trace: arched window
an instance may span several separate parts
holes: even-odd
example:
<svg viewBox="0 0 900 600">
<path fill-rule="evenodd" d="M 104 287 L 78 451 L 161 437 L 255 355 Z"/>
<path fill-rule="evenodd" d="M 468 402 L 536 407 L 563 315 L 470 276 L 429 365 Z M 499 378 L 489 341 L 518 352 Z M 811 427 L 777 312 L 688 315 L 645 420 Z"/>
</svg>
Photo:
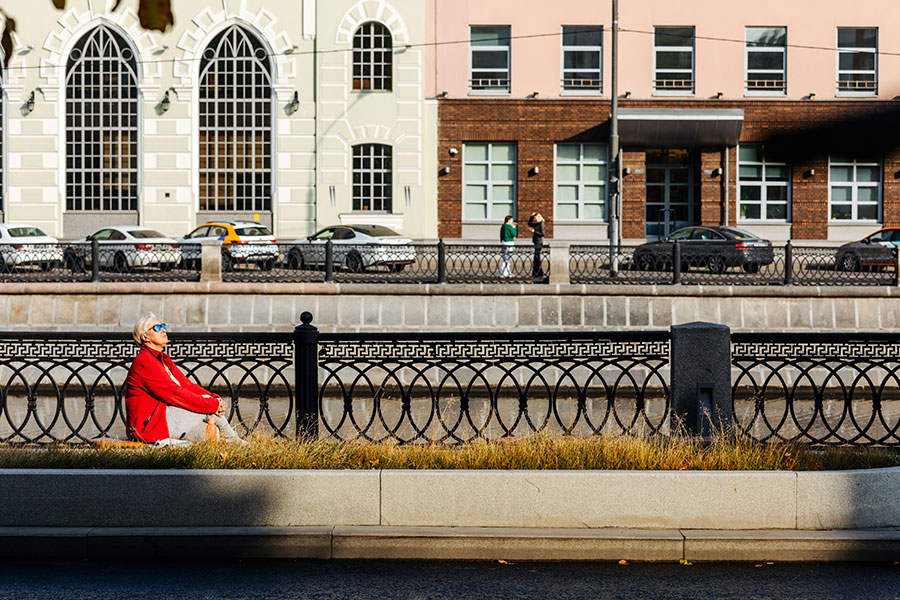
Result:
<svg viewBox="0 0 900 600">
<path fill-rule="evenodd" d="M 200 211 L 271 211 L 273 101 L 270 63 L 267 51 L 257 37 L 241 26 L 232 25 L 217 36 L 203 52 L 200 68 L 199 97 L 199 207 Z"/>
<path fill-rule="evenodd" d="M 100 25 L 81 38 L 69 54 L 66 75 L 66 208 L 72 211 L 136 211 L 138 207 L 139 184 L 138 179 L 138 111 L 139 107 L 136 57 L 123 37 L 105 25 Z"/>
<path fill-rule="evenodd" d="M 353 90 L 385 90 L 390 91 L 392 87 L 392 38 L 388 29 L 382 24 L 375 22 L 366 22 L 356 30 L 353 40 Z"/>
<path fill-rule="evenodd" d="M 379 144 L 362 144 L 353 147 L 353 211 L 379 211 L 392 212 L 392 150 L 391 146 Z"/>
</svg>

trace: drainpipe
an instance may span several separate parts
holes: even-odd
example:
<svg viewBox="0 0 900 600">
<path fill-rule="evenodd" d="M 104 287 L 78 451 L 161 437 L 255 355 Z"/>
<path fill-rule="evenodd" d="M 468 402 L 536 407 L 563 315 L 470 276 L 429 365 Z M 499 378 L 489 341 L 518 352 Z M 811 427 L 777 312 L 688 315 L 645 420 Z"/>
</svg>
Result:
<svg viewBox="0 0 900 600">
<path fill-rule="evenodd" d="M 729 161 L 730 148 L 726 145 L 725 149 L 724 172 L 724 179 L 725 193 L 724 191 L 725 206 L 724 225 L 729 226 L 729 194 L 730 190 Z"/>
<path fill-rule="evenodd" d="M 611 111 L 610 120 L 611 124 L 610 147 L 613 168 L 609 170 L 610 187 L 609 192 L 609 234 L 610 256 L 610 276 L 616 276 L 618 271 L 619 221 L 619 204 L 621 185 L 621 159 L 619 146 L 618 123 L 618 104 L 617 100 L 618 90 L 617 80 L 618 42 L 618 0 L 612 0 L 612 57 L 611 80 Z"/>
</svg>

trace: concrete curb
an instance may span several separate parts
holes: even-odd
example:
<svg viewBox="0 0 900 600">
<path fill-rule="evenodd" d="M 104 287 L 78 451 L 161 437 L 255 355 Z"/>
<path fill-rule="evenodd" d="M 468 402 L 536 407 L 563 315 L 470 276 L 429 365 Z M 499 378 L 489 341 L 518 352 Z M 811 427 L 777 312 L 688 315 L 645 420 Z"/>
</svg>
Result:
<svg viewBox="0 0 900 600">
<path fill-rule="evenodd" d="M 900 467 L 883 469 L 825 472 L 676 471 L 559 471 L 321 470 L 0 470 L 0 527 L 171 527 L 176 528 L 229 526 L 240 527 L 374 526 L 413 527 L 563 528 L 584 529 L 623 528 L 673 530 L 826 530 L 900 527 L 900 505 L 895 501 L 900 485 Z"/>
<path fill-rule="evenodd" d="M 682 560 L 701 562 L 890 562 L 900 559 L 900 529 L 872 530 L 791 531 L 753 530 L 749 531 L 513 528 L 275 527 L 143 528 L 21 528 L 0 528 L 0 559 L 119 559 L 238 558 L 351 560 L 356 559 L 438 560 L 587 561 L 674 562 Z"/>
</svg>

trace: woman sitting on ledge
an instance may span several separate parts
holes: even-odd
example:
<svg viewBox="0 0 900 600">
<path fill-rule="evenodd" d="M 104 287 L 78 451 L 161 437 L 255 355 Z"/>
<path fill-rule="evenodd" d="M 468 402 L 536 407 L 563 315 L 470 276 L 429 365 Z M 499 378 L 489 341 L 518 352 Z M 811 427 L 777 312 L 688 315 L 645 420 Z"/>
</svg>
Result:
<svg viewBox="0 0 900 600">
<path fill-rule="evenodd" d="M 187 379 L 163 350 L 168 342 L 166 323 L 161 323 L 153 313 L 148 313 L 139 319 L 134 327 L 133 338 L 141 347 L 130 368 L 125 382 L 126 428 L 129 439 L 150 443 L 170 438 L 197 442 L 220 436 L 229 441 L 239 441 L 238 437 L 224 417 L 226 404 L 218 395 L 208 391 Z M 206 432 L 211 419 L 216 431 L 209 429 L 211 436 Z"/>
</svg>

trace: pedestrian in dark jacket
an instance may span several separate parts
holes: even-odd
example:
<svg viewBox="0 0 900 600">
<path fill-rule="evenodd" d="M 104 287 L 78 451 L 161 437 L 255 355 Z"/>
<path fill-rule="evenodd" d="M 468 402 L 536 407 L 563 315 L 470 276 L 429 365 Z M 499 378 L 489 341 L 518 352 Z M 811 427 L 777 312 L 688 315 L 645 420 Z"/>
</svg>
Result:
<svg viewBox="0 0 900 600">
<path fill-rule="evenodd" d="M 532 241 L 534 245 L 534 254 L 532 275 L 534 279 L 543 281 L 544 275 L 542 265 L 542 253 L 544 233 L 544 220 L 542 216 L 539 212 L 534 212 L 530 217 L 528 223 L 532 231 Z"/>
</svg>

